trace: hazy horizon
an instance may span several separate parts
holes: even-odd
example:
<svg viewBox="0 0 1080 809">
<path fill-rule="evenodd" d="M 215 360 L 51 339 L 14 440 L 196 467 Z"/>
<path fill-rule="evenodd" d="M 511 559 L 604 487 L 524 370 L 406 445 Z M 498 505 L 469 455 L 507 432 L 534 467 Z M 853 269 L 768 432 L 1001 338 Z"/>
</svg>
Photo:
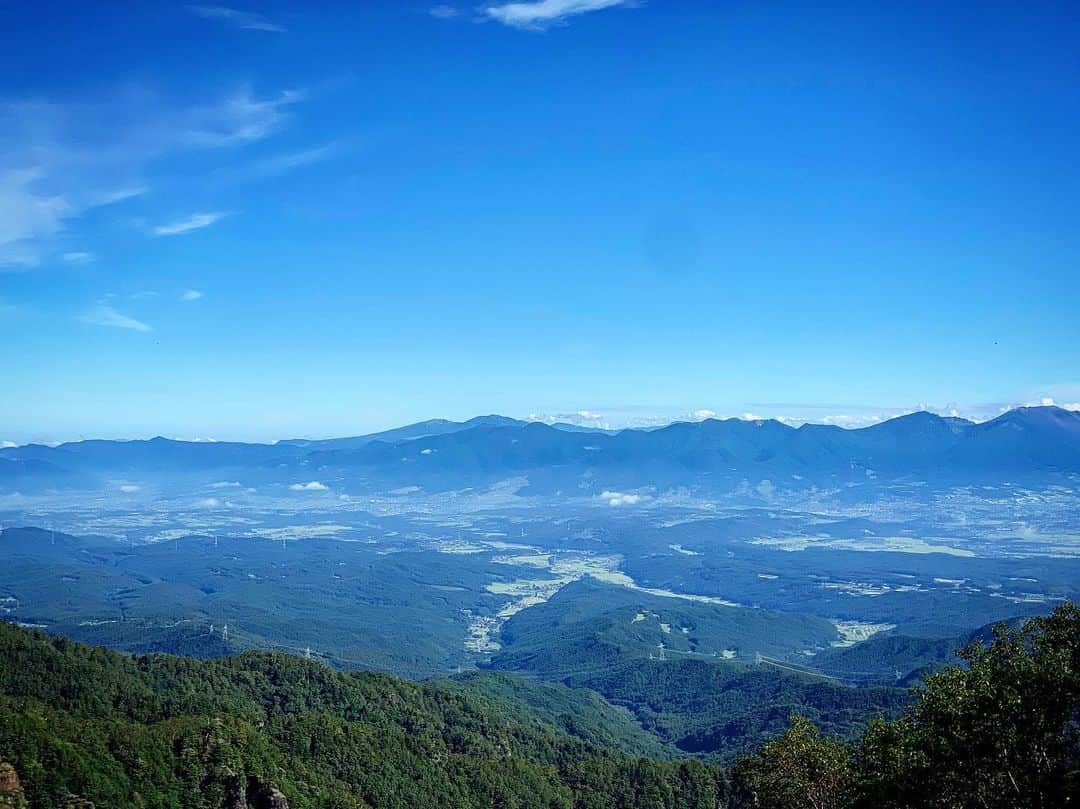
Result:
<svg viewBox="0 0 1080 809">
<path fill-rule="evenodd" d="M 271 444 L 296 439 L 320 440 L 372 434 L 429 421 L 465 421 L 486 416 L 497 416 L 546 425 L 567 425 L 611 431 L 626 429 L 652 429 L 679 423 L 691 423 L 709 420 L 777 421 L 788 426 L 796 427 L 806 424 L 835 426 L 847 429 L 860 429 L 911 414 L 925 412 L 944 417 L 958 418 L 977 423 L 988 421 L 1016 408 L 1055 407 L 1069 411 L 1080 411 L 1080 403 L 1060 403 L 1049 397 L 1036 401 L 1006 404 L 990 403 L 966 409 L 962 412 L 956 406 L 946 409 L 923 405 L 909 408 L 874 408 L 828 405 L 817 408 L 824 411 L 835 410 L 841 414 L 799 418 L 765 413 L 784 406 L 780 405 L 757 405 L 761 413 L 747 412 L 722 413 L 709 409 L 687 411 L 671 417 L 636 415 L 623 411 L 624 419 L 610 419 L 601 412 L 588 410 L 547 414 L 532 413 L 522 416 L 494 412 L 451 418 L 439 415 L 420 419 L 415 422 L 395 422 L 383 424 L 370 429 L 345 429 L 336 433 L 310 431 L 266 438 L 252 437 L 244 438 L 227 435 L 182 435 L 152 430 L 146 434 L 84 435 L 60 439 L 16 441 L 8 439 L 0 440 L 0 448 L 11 448 L 28 444 L 54 445 L 92 439 L 111 440 L 143 440 L 159 438 L 188 442 L 230 442 Z M 791 412 L 816 409 L 809 405 L 787 405 L 786 410 Z"/>
</svg>

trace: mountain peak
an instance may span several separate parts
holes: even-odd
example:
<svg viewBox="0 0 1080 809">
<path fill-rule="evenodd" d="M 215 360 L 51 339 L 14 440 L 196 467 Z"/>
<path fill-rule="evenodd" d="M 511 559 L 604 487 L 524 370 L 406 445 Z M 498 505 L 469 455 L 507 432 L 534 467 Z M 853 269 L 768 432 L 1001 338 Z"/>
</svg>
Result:
<svg viewBox="0 0 1080 809">
<path fill-rule="evenodd" d="M 1069 433 L 1080 434 L 1080 412 L 1052 405 L 1042 405 L 1015 408 L 982 425 L 986 430 L 1006 426 L 1020 429 L 1063 430 Z"/>
</svg>

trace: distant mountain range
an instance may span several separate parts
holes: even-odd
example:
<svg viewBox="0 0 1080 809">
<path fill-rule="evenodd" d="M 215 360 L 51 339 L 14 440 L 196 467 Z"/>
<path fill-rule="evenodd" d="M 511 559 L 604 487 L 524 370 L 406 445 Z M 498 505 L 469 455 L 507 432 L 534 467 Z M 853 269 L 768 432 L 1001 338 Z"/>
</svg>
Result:
<svg viewBox="0 0 1080 809">
<path fill-rule="evenodd" d="M 414 485 L 433 491 L 484 485 L 512 476 L 526 476 L 536 493 L 590 494 L 613 488 L 688 488 L 720 492 L 749 484 L 786 488 L 823 487 L 903 481 L 945 485 L 1013 482 L 1040 483 L 1080 474 L 1080 413 L 1053 407 L 1017 408 L 983 424 L 918 412 L 858 430 L 809 423 L 796 428 L 774 420 L 708 420 L 648 430 L 626 429 L 617 432 L 522 421 L 492 414 L 460 422 L 433 420 L 365 436 L 320 440 L 294 439 L 271 444 L 178 441 L 161 438 L 130 441 L 89 440 L 52 446 L 30 445 L 0 450 L 0 492 L 106 488 L 121 481 L 158 486 L 185 486 L 235 481 L 247 486 L 318 481 L 335 490 L 368 491 Z"/>
<path fill-rule="evenodd" d="M 279 444 L 323 450 L 352 449 L 377 441 L 392 443 L 400 441 L 431 437 L 463 431 L 478 427 L 520 427 L 527 423 L 513 418 L 496 415 L 474 417 L 462 423 L 444 419 L 432 419 L 401 427 L 360 436 L 314 440 L 302 439 L 291 439 L 278 442 Z"/>
</svg>

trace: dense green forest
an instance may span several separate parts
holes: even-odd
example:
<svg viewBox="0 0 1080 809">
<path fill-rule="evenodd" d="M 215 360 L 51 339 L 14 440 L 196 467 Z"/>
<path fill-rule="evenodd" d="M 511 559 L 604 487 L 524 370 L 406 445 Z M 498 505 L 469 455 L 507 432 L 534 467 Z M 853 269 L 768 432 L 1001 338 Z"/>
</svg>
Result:
<svg viewBox="0 0 1080 809">
<path fill-rule="evenodd" d="M 895 721 L 874 721 L 861 739 L 853 743 L 821 736 L 817 728 L 803 718 L 794 718 L 792 728 L 734 767 L 732 805 L 773 809 L 857 807 L 861 809 L 899 809 L 910 807 L 1009 809 L 1013 808 L 1048 809 L 1080 805 L 1080 609 L 1068 602 L 1046 617 L 1034 618 L 1021 628 L 996 627 L 988 641 L 975 640 L 961 652 L 968 666 L 948 667 L 927 677 L 910 709 Z"/>
<path fill-rule="evenodd" d="M 15 767 L 32 808 L 59 807 L 70 793 L 92 799 L 100 807 L 230 807 L 229 796 L 249 793 L 252 805 L 259 790 L 279 789 L 291 807 L 609 807 L 626 806 L 715 807 L 727 794 L 726 773 L 695 761 L 665 762 L 631 758 L 579 741 L 537 720 L 527 725 L 485 710 L 468 695 L 379 674 L 335 671 L 314 662 L 274 653 L 253 653 L 212 661 L 165 656 L 130 657 L 3 624 L 0 633 L 0 757 Z"/>
<path fill-rule="evenodd" d="M 379 674 L 334 671 L 316 663 L 279 654 L 255 653 L 211 661 L 159 655 L 132 657 L 0 623 L 0 761 L 0 806 L 63 807 L 161 807 L 281 809 L 285 807 L 661 807 L 793 809 L 797 807 L 1060 807 L 1080 799 L 1080 610 L 1066 605 L 1019 628 L 1001 627 L 987 643 L 976 641 L 963 652 L 968 664 L 931 674 L 898 720 L 878 720 L 854 743 L 821 733 L 807 718 L 792 718 L 792 728 L 728 770 L 688 758 L 666 761 L 626 755 L 601 746 L 622 737 L 625 716 L 571 716 L 588 710 L 588 694 L 566 697 L 563 705 L 531 713 L 520 699 L 510 702 L 497 680 L 477 691 L 467 682 L 422 685 Z M 571 736 L 572 719 L 584 725 L 583 735 Z M 542 706 L 544 692 L 531 697 Z"/>
<path fill-rule="evenodd" d="M 751 664 L 755 652 L 785 656 L 836 636 L 835 626 L 821 619 L 755 610 L 725 609 L 649 596 L 587 578 L 565 586 L 548 602 L 517 613 L 507 622 L 500 637 L 505 647 L 494 655 L 488 667 L 600 693 L 606 701 L 630 711 L 639 725 L 675 751 L 726 763 L 757 749 L 765 741 L 786 729 L 792 713 L 812 719 L 823 731 L 852 739 L 865 730 L 867 720 L 879 715 L 894 716 L 911 701 L 907 689 L 874 685 L 856 689 L 817 675 L 802 674 L 791 664 L 779 668 Z M 730 660 L 718 656 L 725 648 L 740 656 Z M 951 651 L 964 644 L 950 640 L 945 644 Z M 504 692 L 520 679 L 504 682 Z"/>
</svg>

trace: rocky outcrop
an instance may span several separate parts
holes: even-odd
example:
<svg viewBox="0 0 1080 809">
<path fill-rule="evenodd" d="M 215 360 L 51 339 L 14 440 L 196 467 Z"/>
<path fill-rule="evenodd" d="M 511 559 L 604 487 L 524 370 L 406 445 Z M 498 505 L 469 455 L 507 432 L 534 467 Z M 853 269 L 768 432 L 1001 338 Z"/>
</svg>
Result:
<svg viewBox="0 0 1080 809">
<path fill-rule="evenodd" d="M 96 809 L 95 804 L 89 800 L 73 794 L 68 794 L 61 803 L 62 809 Z"/>
<path fill-rule="evenodd" d="M 5 762 L 0 761 L 0 809 L 29 809 L 24 790 L 13 766 Z M 68 794 L 61 799 L 59 806 L 63 809 L 96 809 L 95 804 L 91 801 L 76 795 Z"/>
<path fill-rule="evenodd" d="M 0 809 L 27 809 L 28 805 L 26 801 L 25 794 L 14 767 L 6 762 L 0 762 Z"/>
<path fill-rule="evenodd" d="M 221 809 L 248 809 L 247 794 L 242 779 L 231 770 L 226 769 L 223 778 L 224 793 L 221 804 Z"/>
<path fill-rule="evenodd" d="M 248 792 L 249 802 L 249 809 L 289 809 L 286 797 L 273 785 L 261 783 L 253 778 Z"/>
<path fill-rule="evenodd" d="M 289 809 L 287 800 L 283 793 L 271 784 L 265 783 L 254 777 L 247 779 L 246 784 L 241 776 L 226 768 L 221 781 L 223 789 L 221 809 Z"/>
</svg>

